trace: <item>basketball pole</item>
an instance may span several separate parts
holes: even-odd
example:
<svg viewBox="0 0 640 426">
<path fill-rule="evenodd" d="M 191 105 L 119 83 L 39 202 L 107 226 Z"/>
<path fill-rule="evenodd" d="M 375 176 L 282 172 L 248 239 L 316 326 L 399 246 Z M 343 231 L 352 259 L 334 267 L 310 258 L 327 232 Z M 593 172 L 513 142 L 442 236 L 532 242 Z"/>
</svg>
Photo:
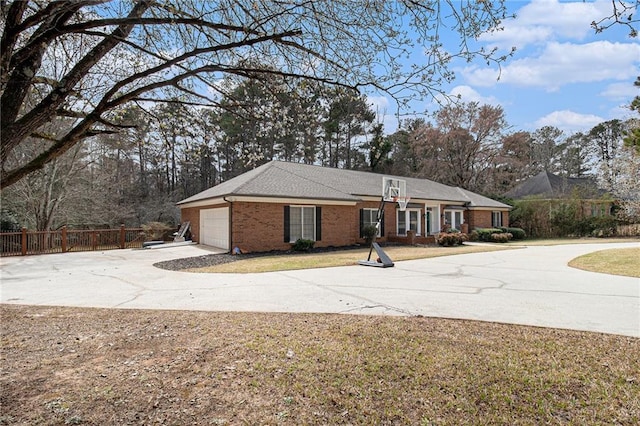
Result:
<svg viewBox="0 0 640 426">
<path fill-rule="evenodd" d="M 374 243 L 377 236 L 378 231 L 380 228 L 383 215 L 385 202 L 385 199 L 384 194 L 381 198 L 381 200 L 380 205 L 377 213 L 376 224 L 376 232 L 371 240 L 370 247 L 369 255 L 368 256 L 367 261 L 370 261 L 371 259 L 372 252 L 374 247 Z"/>
</svg>

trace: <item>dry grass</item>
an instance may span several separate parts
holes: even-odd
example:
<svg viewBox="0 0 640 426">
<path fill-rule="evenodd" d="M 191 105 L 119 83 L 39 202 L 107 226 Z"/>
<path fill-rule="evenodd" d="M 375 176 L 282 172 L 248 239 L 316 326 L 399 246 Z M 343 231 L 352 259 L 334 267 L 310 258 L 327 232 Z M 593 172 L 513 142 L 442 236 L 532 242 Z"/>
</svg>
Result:
<svg viewBox="0 0 640 426">
<path fill-rule="evenodd" d="M 576 268 L 594 272 L 598 272 L 610 274 L 627 276 L 640 278 L 640 247 L 634 248 L 603 250 L 587 254 L 574 259 L 569 262 L 569 266 Z"/>
<path fill-rule="evenodd" d="M 193 312 L 116 310 L 28 307 L 2 305 L 0 399 L 0 424 L 39 425 L 85 424 L 202 424 L 225 425 L 245 424 L 286 425 L 316 424 L 393 425 L 532 424 L 606 424 L 637 425 L 640 421 L 640 339 L 602 334 L 444 319 L 300 314 L 218 313 Z"/>
<path fill-rule="evenodd" d="M 189 272 L 246 273 L 267 272 L 289 270 L 318 268 L 355 265 L 359 260 L 368 259 L 369 249 L 334 251 L 325 253 L 307 254 L 294 254 L 278 255 L 244 259 L 235 262 L 201 268 L 188 269 Z M 435 246 L 419 247 L 407 246 L 387 247 L 383 248 L 393 261 L 408 260 L 471 253 L 492 251 L 508 249 L 514 247 L 500 246 L 465 246 L 454 247 L 439 247 Z M 373 260 L 376 256 L 375 250 L 372 255 Z"/>
</svg>

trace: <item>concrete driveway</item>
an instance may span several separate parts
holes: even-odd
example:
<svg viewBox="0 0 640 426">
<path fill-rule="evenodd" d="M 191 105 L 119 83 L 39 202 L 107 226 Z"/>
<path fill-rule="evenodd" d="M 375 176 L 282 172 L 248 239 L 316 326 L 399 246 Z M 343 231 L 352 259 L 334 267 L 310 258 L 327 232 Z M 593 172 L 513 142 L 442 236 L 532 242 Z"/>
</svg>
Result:
<svg viewBox="0 0 640 426">
<path fill-rule="evenodd" d="M 385 315 L 416 315 L 468 319 L 602 332 L 640 337 L 640 279 L 580 271 L 566 266 L 569 260 L 585 253 L 612 248 L 638 247 L 638 243 L 615 243 L 533 247 L 505 251 L 460 255 L 429 259 L 397 262 L 395 267 L 386 269 L 358 266 L 253 274 L 201 274 L 167 271 L 152 267 L 153 262 L 212 253 L 197 246 L 185 246 L 152 250 L 122 250 L 5 258 L 0 259 L 0 299 L 1 303 L 88 307 L 195 310 L 342 313 Z"/>
</svg>

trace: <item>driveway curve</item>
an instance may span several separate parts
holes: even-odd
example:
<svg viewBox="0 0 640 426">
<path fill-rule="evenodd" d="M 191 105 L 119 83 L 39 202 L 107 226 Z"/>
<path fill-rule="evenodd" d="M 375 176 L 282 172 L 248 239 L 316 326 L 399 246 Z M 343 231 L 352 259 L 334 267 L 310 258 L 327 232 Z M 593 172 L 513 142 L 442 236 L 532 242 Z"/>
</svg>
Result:
<svg viewBox="0 0 640 426">
<path fill-rule="evenodd" d="M 198 246 L 187 246 L 142 250 L 120 250 L 6 258 L 0 258 L 0 302 L 10 304 L 113 308 L 224 311 L 300 312 L 387 315 L 414 315 L 477 320 L 591 331 L 640 337 L 640 279 L 589 272 L 568 267 L 567 262 L 573 258 L 590 252 L 613 248 L 638 247 L 639 243 L 612 243 L 528 247 L 520 249 L 397 262 L 394 268 L 376 268 L 357 266 L 252 274 L 199 274 L 164 270 L 153 267 L 154 262 L 212 253 Z"/>
</svg>

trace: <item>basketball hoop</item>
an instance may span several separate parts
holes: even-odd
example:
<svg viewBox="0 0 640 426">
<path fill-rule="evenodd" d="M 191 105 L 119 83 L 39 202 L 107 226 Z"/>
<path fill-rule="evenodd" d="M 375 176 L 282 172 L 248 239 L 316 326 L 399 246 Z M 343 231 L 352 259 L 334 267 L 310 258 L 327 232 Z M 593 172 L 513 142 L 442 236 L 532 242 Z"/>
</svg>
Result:
<svg viewBox="0 0 640 426">
<path fill-rule="evenodd" d="M 394 197 L 394 202 L 397 202 L 399 206 L 399 210 L 401 211 L 405 211 L 409 202 L 411 198 L 412 197 Z"/>
</svg>

